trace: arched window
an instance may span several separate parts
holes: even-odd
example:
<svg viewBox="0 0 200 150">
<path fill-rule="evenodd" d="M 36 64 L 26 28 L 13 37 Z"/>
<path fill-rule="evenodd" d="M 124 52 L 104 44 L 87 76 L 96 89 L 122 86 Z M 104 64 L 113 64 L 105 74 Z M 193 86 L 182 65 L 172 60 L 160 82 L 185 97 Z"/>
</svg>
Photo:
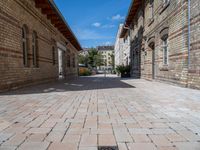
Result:
<svg viewBox="0 0 200 150">
<path fill-rule="evenodd" d="M 154 17 L 154 0 L 150 0 L 149 11 L 149 19 L 153 19 Z"/>
<path fill-rule="evenodd" d="M 168 54 L 169 56 L 168 52 L 169 54 L 168 49 L 168 36 L 167 35 L 162 38 L 163 48 L 163 63 L 164 65 L 168 65 L 168 61 L 169 63 L 168 59 L 169 59 L 168 56 L 169 58 Z"/>
<path fill-rule="evenodd" d="M 32 35 L 32 51 L 33 61 L 33 65 L 34 67 L 38 67 L 38 60 L 37 55 L 38 57 L 37 48 L 37 33 L 34 31 Z"/>
<path fill-rule="evenodd" d="M 28 65 L 28 47 L 27 49 L 28 44 L 26 43 L 28 43 L 27 36 L 27 29 L 25 25 L 22 27 L 22 43 L 23 57 L 23 64 L 26 68 Z"/>
<path fill-rule="evenodd" d="M 162 31 L 161 29 L 160 35 L 162 42 L 163 56 L 163 65 L 168 65 L 169 63 L 169 53 L 168 38 L 169 28 L 168 27 L 164 28 Z"/>
</svg>

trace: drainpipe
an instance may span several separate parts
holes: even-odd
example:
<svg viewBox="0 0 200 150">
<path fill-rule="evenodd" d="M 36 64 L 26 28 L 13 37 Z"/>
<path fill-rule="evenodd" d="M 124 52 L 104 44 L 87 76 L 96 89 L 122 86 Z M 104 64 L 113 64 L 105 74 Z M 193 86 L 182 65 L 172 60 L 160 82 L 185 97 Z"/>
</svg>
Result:
<svg viewBox="0 0 200 150">
<path fill-rule="evenodd" d="M 190 53 L 191 45 L 190 47 L 191 41 L 191 0 L 188 0 L 188 70 L 190 66 Z"/>
<path fill-rule="evenodd" d="M 186 87 L 189 87 L 189 76 L 190 62 L 190 55 L 191 45 L 190 47 L 191 41 L 191 0 L 188 0 L 188 64 L 187 79 L 187 83 Z"/>
</svg>

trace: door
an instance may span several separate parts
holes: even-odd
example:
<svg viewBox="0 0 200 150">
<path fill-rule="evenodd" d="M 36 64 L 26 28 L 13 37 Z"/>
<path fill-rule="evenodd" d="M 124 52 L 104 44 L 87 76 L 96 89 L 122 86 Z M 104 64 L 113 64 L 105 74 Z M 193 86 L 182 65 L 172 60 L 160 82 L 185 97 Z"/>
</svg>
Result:
<svg viewBox="0 0 200 150">
<path fill-rule="evenodd" d="M 152 79 L 155 79 L 155 45 L 153 45 L 152 48 Z"/>
<path fill-rule="evenodd" d="M 64 78 L 63 67 L 63 51 L 62 50 L 58 48 L 58 69 L 59 67 L 58 71 L 59 70 L 58 74 L 59 72 L 59 79 L 63 79 Z"/>
</svg>

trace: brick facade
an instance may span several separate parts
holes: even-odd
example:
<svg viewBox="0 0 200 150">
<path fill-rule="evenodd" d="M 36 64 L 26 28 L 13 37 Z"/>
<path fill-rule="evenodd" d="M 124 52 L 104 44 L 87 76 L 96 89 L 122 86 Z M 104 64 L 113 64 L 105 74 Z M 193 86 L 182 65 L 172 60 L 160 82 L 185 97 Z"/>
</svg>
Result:
<svg viewBox="0 0 200 150">
<path fill-rule="evenodd" d="M 133 77 L 139 77 L 150 80 L 155 79 L 155 80 L 164 81 L 171 83 L 178 84 L 185 87 L 200 88 L 200 50 L 199 46 L 200 34 L 198 31 L 200 30 L 200 9 L 199 11 L 200 1 L 191 0 L 191 34 L 192 35 L 188 36 L 188 0 L 170 0 L 165 2 L 158 0 L 144 0 L 139 2 L 141 3 L 135 2 L 140 5 L 135 10 L 131 12 L 131 8 L 126 21 L 126 22 L 130 27 L 130 31 L 125 31 L 125 33 L 130 32 L 131 40 L 131 54 L 132 60 L 131 64 Z M 190 53 L 190 60 L 188 60 L 189 49 L 188 47 L 188 43 L 189 36 L 191 39 L 190 46 L 191 44 Z M 133 1 L 132 8 L 136 7 Z M 130 23 L 127 21 L 131 19 L 133 20 Z"/>
<path fill-rule="evenodd" d="M 15 0 L 9 1 L 5 0 L 1 0 L 0 3 L 0 62 L 0 91 L 14 88 L 24 86 L 36 84 L 38 83 L 52 81 L 58 79 L 58 56 L 57 43 L 62 43 L 66 47 L 67 51 L 64 52 L 63 58 L 64 76 L 67 78 L 77 75 L 77 56 L 78 52 L 74 45 L 69 42 L 57 28 L 55 28 L 51 21 L 47 19 L 47 16 L 41 13 L 41 9 L 35 7 L 35 0 Z M 27 61 L 26 67 L 23 62 L 23 58 L 22 29 L 25 26 L 27 34 Z M 33 57 L 32 36 L 34 31 L 37 35 L 37 66 L 33 65 Z M 70 63 L 70 67 L 65 66 L 67 60 L 67 55 L 69 55 L 71 60 Z M 73 57 L 75 57 L 75 65 L 72 64 Z M 53 47 L 55 48 L 54 59 L 53 58 Z"/>
</svg>

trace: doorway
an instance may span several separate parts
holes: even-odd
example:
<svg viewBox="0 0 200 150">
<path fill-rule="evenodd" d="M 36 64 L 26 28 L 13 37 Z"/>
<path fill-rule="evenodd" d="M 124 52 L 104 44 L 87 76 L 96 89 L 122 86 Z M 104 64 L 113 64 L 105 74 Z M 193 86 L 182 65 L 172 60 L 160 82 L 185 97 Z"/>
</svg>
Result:
<svg viewBox="0 0 200 150">
<path fill-rule="evenodd" d="M 59 75 L 59 79 L 63 79 L 64 77 L 63 69 L 64 71 L 63 66 L 63 51 L 62 50 L 58 48 L 58 69 L 59 73 L 58 71 Z"/>
<path fill-rule="evenodd" d="M 155 44 L 153 43 L 151 47 L 152 51 L 152 79 L 155 79 Z"/>
</svg>

